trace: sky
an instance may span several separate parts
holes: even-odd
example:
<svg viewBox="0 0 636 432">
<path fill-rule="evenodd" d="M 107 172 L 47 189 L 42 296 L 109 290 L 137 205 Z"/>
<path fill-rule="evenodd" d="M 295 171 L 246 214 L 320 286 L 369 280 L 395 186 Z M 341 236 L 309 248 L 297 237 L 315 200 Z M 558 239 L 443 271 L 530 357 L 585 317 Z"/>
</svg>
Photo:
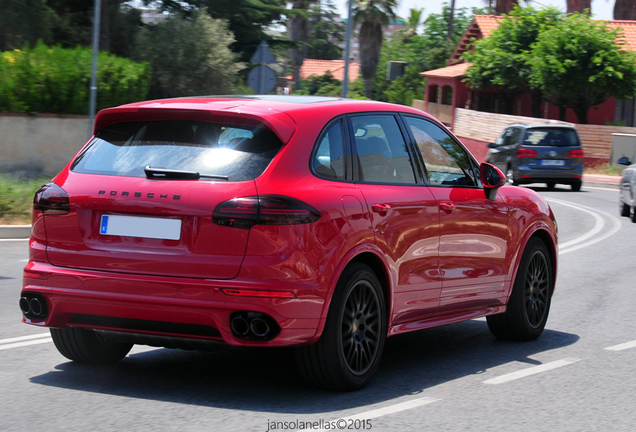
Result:
<svg viewBox="0 0 636 432">
<path fill-rule="evenodd" d="M 424 8 L 423 18 L 431 14 L 437 14 L 441 13 L 444 1 L 450 4 L 450 0 L 397 0 L 398 4 L 397 15 L 403 17 L 408 17 L 410 8 Z M 593 18 L 598 19 L 611 20 L 613 15 L 614 0 L 592 0 L 592 10 Z M 566 7 L 566 0 L 534 0 L 530 3 L 536 8 L 540 8 L 544 6 L 553 6 L 565 11 Z M 470 9 L 474 7 L 485 7 L 486 3 L 484 0 L 455 0 L 455 7 L 460 8 L 465 7 Z M 335 0 L 334 2 L 338 8 L 342 17 L 346 17 L 347 13 L 347 0 Z"/>
</svg>

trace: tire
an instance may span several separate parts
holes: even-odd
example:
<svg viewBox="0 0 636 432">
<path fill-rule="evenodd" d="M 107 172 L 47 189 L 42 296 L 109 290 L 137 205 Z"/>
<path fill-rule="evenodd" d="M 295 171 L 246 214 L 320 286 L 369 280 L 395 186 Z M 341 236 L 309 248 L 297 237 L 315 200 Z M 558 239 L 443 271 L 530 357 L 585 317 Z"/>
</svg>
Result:
<svg viewBox="0 0 636 432">
<path fill-rule="evenodd" d="M 362 388 L 373 378 L 379 366 L 387 331 L 386 306 L 380 282 L 374 272 L 366 265 L 359 263 L 353 263 L 346 268 L 338 281 L 330 307 L 322 336 L 315 345 L 297 348 L 297 361 L 302 376 L 308 384 L 328 389 L 350 391 Z"/>
<path fill-rule="evenodd" d="M 636 223 L 636 203 L 634 203 L 634 207 L 630 207 L 630 218 L 633 223 Z"/>
<path fill-rule="evenodd" d="M 579 180 L 571 184 L 571 190 L 575 192 L 577 192 L 581 190 L 582 185 L 582 181 Z"/>
<path fill-rule="evenodd" d="M 65 357 L 76 362 L 92 364 L 106 364 L 118 362 L 128 354 L 133 345 L 114 341 L 97 334 L 95 331 L 82 328 L 71 327 L 73 328 L 56 329 L 54 328 L 49 329 L 54 343 L 59 352 Z"/>
<path fill-rule="evenodd" d="M 548 318 L 554 281 L 552 261 L 545 245 L 539 238 L 532 238 L 528 243 L 524 252 L 519 266 L 506 312 L 502 314 L 487 316 L 487 322 L 490 330 L 494 336 L 503 339 L 522 341 L 529 341 L 538 338 L 544 330 Z"/>
<path fill-rule="evenodd" d="M 619 208 L 620 216 L 623 217 L 627 217 L 631 216 L 631 209 L 629 205 L 624 203 L 621 198 L 621 200 L 619 200 Z"/>
</svg>

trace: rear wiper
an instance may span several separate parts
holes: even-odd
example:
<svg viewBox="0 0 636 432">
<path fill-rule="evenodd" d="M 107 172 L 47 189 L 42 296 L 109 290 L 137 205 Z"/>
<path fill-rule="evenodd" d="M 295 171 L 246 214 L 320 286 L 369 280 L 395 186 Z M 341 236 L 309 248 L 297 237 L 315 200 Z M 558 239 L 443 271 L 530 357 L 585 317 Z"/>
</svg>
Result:
<svg viewBox="0 0 636 432">
<path fill-rule="evenodd" d="M 177 170 L 162 168 L 154 168 L 147 165 L 144 169 L 147 179 L 163 179 L 186 180 L 196 180 L 202 178 L 207 178 L 225 180 L 229 180 L 228 176 L 209 174 L 203 174 L 193 171 Z"/>
</svg>

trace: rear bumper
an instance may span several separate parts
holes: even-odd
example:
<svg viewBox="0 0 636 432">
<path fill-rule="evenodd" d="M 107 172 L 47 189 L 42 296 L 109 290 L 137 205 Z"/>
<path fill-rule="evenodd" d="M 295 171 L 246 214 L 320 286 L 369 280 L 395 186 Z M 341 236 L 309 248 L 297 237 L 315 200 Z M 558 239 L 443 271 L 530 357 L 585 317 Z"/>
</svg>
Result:
<svg viewBox="0 0 636 432">
<path fill-rule="evenodd" d="M 324 323 L 321 317 L 326 294 L 310 284 L 292 284 L 244 280 L 220 281 L 197 279 L 161 277 L 69 269 L 38 262 L 31 262 L 26 266 L 22 294 L 31 293 L 44 297 L 48 314 L 41 319 L 23 317 L 23 321 L 36 326 L 62 328 L 73 326 L 152 336 L 220 341 L 233 345 L 256 346 L 278 346 L 301 345 L 315 342 Z M 244 340 L 233 335 L 230 325 L 231 313 L 238 312 L 256 312 L 268 315 L 280 326 L 280 331 L 273 339 L 266 341 Z M 261 290 L 273 292 L 285 290 L 294 294 L 289 298 L 260 297 L 228 295 L 222 289 L 245 290 Z"/>
<path fill-rule="evenodd" d="M 515 180 L 521 183 L 544 182 L 556 182 L 573 183 L 582 181 L 583 171 L 583 167 L 576 167 L 569 169 L 556 169 L 534 168 L 527 165 L 523 165 L 518 167 Z"/>
</svg>

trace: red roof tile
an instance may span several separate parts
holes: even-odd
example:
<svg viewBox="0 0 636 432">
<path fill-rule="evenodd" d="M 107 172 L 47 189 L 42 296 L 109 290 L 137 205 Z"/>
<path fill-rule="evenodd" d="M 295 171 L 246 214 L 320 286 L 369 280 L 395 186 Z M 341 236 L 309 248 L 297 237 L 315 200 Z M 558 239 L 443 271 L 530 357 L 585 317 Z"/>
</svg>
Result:
<svg viewBox="0 0 636 432">
<path fill-rule="evenodd" d="M 606 23 L 609 27 L 614 28 L 619 28 L 622 32 L 623 39 L 626 44 L 626 48 L 632 51 L 636 52 L 636 21 L 630 20 L 616 20 L 612 21 L 607 21 Z"/>
<path fill-rule="evenodd" d="M 463 63 L 455 64 L 450 66 L 438 69 L 422 72 L 419 74 L 426 77 L 449 78 L 456 78 L 464 76 L 467 69 L 469 67 L 473 64 L 465 62 Z"/>
<path fill-rule="evenodd" d="M 327 60 L 305 59 L 300 69 L 300 75 L 301 79 L 306 79 L 312 76 L 321 76 L 330 71 L 335 78 L 341 81 L 344 79 L 344 60 Z M 355 62 L 349 62 L 349 80 L 354 81 L 360 76 L 360 64 Z"/>
</svg>

